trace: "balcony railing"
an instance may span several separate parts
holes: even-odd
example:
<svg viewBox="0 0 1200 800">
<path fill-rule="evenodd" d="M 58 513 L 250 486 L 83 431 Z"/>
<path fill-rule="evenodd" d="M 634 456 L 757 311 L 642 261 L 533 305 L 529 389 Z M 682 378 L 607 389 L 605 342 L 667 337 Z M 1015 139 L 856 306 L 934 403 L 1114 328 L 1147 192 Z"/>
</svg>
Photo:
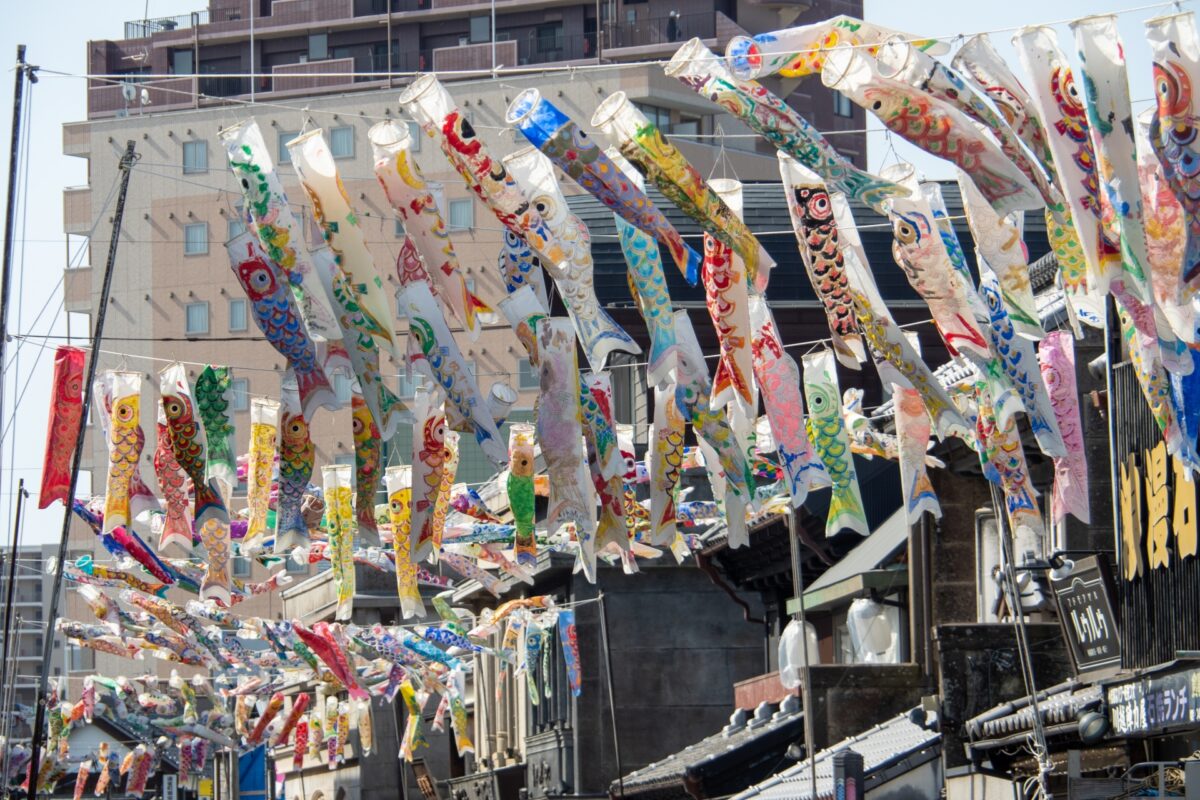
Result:
<svg viewBox="0 0 1200 800">
<path fill-rule="evenodd" d="M 209 19 L 209 14 L 207 9 L 188 14 L 150 19 L 127 21 L 124 26 L 124 39 L 131 39 L 144 38 L 156 33 L 189 28 L 208 23 Z"/>
<path fill-rule="evenodd" d="M 604 26 L 604 48 L 639 47 L 684 42 L 694 37 L 709 39 L 716 36 L 716 20 L 713 12 L 708 13 L 686 14 L 673 17 L 648 18 L 631 22 L 611 23 Z"/>
</svg>

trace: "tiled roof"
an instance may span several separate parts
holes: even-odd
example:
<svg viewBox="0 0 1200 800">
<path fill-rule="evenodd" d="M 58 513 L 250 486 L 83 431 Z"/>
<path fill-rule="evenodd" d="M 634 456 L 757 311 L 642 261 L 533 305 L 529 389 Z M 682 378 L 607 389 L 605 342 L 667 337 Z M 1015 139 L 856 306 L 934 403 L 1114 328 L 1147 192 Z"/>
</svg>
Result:
<svg viewBox="0 0 1200 800">
<path fill-rule="evenodd" d="M 938 757 L 941 745 L 941 733 L 920 726 L 911 721 L 910 712 L 887 721 L 859 735 L 846 739 L 816 755 L 816 782 L 817 796 L 823 798 L 833 796 L 833 756 L 841 750 L 852 749 L 863 757 L 866 791 Z M 814 800 L 811 791 L 810 763 L 807 759 L 735 796 L 731 800 Z"/>
<path fill-rule="evenodd" d="M 625 776 L 622 782 L 625 795 L 689 796 L 683 782 L 695 782 L 720 773 L 728 780 L 739 781 L 735 786 L 725 788 L 722 794 L 743 789 L 753 781 L 769 776 L 772 770 L 783 763 L 783 753 L 791 743 L 803 741 L 803 716 L 798 698 L 790 696 L 778 705 L 762 703 L 751 716 L 741 708 L 733 713 L 728 724 L 718 732 L 678 752 Z M 771 751 L 766 759 L 761 756 L 765 751 Z"/>
<path fill-rule="evenodd" d="M 1024 738 L 1033 727 L 1034 711 L 1030 698 L 1028 696 L 995 707 L 966 722 L 966 732 L 974 748 L 985 749 L 1007 746 L 1010 742 Z M 1078 717 L 1082 712 L 1099 706 L 1103 700 L 1103 692 L 1099 685 L 1082 686 L 1075 680 L 1038 692 L 1038 713 L 1048 734 L 1069 733 L 1077 729 Z"/>
</svg>

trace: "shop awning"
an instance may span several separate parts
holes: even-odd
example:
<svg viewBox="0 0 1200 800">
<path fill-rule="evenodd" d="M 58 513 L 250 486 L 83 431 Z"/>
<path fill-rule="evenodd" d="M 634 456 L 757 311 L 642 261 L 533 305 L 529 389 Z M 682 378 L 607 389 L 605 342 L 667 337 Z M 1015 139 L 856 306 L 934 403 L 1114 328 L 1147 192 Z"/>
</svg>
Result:
<svg viewBox="0 0 1200 800">
<path fill-rule="evenodd" d="M 805 611 L 814 611 L 846 603 L 853 599 L 869 594 L 873 590 L 885 594 L 906 586 L 908 581 L 907 569 L 883 568 L 907 545 L 909 530 L 904 510 L 900 509 L 892 514 L 865 539 L 809 586 L 804 593 Z M 789 614 L 797 613 L 796 600 L 788 599 L 787 610 Z"/>
</svg>

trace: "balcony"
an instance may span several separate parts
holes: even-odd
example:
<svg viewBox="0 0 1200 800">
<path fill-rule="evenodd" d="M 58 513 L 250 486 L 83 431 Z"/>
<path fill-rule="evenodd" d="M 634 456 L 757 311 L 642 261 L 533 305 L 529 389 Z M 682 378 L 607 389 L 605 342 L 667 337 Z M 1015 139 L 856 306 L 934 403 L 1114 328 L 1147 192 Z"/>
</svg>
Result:
<svg viewBox="0 0 1200 800">
<path fill-rule="evenodd" d="M 93 222 L 92 193 L 90 185 L 89 186 L 68 187 L 63 190 L 63 209 L 64 231 L 69 234 L 75 234 L 86 235 L 90 230 Z"/>
<path fill-rule="evenodd" d="M 87 267 L 64 270 L 64 308 L 69 312 L 89 312 L 92 308 L 92 267 Z"/>
<path fill-rule="evenodd" d="M 62 148 L 63 155 L 82 157 L 87 158 L 90 154 L 91 145 L 88 125 L 76 123 L 69 123 L 62 126 L 63 135 Z"/>
<path fill-rule="evenodd" d="M 692 38 L 711 39 L 716 35 L 715 13 L 684 14 L 674 17 L 654 17 L 621 23 L 610 23 L 604 27 L 604 42 L 606 50 L 633 47 L 642 48 L 660 45 L 680 45 Z"/>
<path fill-rule="evenodd" d="M 355 71 L 355 63 L 353 58 L 340 58 L 294 64 L 278 65 L 272 68 L 272 90 L 276 92 L 300 92 L 334 88 L 351 83 L 351 79 L 342 75 Z"/>
<path fill-rule="evenodd" d="M 468 71 L 477 70 L 484 72 L 490 71 L 493 65 L 492 58 L 493 46 L 490 42 L 462 46 L 439 48 L 432 50 L 434 71 Z M 517 65 L 518 61 L 518 47 L 516 41 L 500 41 L 495 44 L 495 66 Z"/>
<path fill-rule="evenodd" d="M 90 118 L 115 116 L 120 117 L 139 114 L 142 110 L 158 112 L 194 107 L 195 102 L 192 94 L 196 88 L 194 76 L 186 76 L 177 78 L 140 82 L 131 84 L 138 90 L 134 100 L 125 99 L 125 84 L 113 84 L 91 85 L 88 89 L 88 114 Z M 146 99 L 150 101 L 143 106 L 141 99 L 141 90 L 147 91 Z"/>
<path fill-rule="evenodd" d="M 209 13 L 206 9 L 187 14 L 149 19 L 126 21 L 124 25 L 124 39 L 135 39 L 149 37 L 154 34 L 190 28 L 209 23 Z"/>
</svg>

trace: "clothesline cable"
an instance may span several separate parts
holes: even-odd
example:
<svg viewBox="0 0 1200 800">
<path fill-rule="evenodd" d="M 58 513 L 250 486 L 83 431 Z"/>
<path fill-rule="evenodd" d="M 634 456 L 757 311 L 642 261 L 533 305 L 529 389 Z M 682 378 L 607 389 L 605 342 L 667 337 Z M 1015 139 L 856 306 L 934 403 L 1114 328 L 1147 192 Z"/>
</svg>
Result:
<svg viewBox="0 0 1200 800">
<path fill-rule="evenodd" d="M 216 337 L 198 338 L 176 337 L 105 337 L 109 341 L 127 341 L 165 343 L 204 343 L 234 341 L 266 341 L 265 337 L 248 336 L 244 337 Z M 211 363 L 101 349 L 101 354 L 115 357 L 169 364 L 180 363 L 186 366 L 206 367 Z M 40 339 L 44 341 L 33 341 L 33 345 L 48 349 L 52 346 L 45 340 L 67 338 L 55 334 L 43 335 L 13 334 L 14 338 Z M 815 339 L 784 344 L 784 349 L 820 346 L 832 342 L 831 336 Z M 648 360 L 607 365 L 606 370 L 637 368 L 650 366 Z M 222 365 L 234 370 L 280 374 L 282 372 L 271 368 L 231 365 Z M 476 371 L 475 376 L 510 377 L 519 377 L 519 372 L 501 371 L 492 372 Z M 896 325 L 903 330 L 934 323 L 932 317 Z M 722 357 L 720 353 L 704 355 L 706 360 L 716 360 Z M 405 376 L 398 374 L 384 374 L 383 377 L 398 379 Z M 80 349 L 89 350 L 89 346 L 80 344 Z"/>
</svg>

